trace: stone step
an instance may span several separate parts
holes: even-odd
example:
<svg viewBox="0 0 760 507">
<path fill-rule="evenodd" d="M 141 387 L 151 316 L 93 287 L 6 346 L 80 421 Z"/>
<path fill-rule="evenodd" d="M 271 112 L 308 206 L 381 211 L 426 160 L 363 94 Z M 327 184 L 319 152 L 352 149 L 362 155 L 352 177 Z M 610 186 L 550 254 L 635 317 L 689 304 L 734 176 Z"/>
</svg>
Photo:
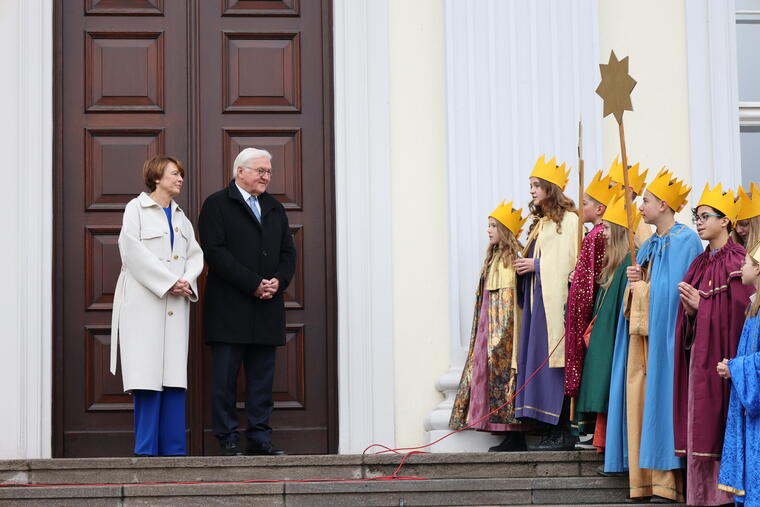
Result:
<svg viewBox="0 0 760 507">
<path fill-rule="evenodd" d="M 357 479 L 392 475 L 402 458 L 398 455 L 386 454 L 382 455 L 346 455 L 255 457 L 96 458 L 0 461 L 0 483 L 61 484 L 121 484 L 198 481 L 206 482 L 225 481 L 329 479 Z M 439 479 L 566 477 L 596 477 L 595 469 L 601 463 L 599 455 L 592 451 L 564 452 L 478 453 L 416 454 L 409 457 L 399 475 Z"/>
<path fill-rule="evenodd" d="M 460 478 L 394 481 L 226 484 L 144 485 L 125 485 L 66 487 L 57 486 L 35 487 L 0 487 L 0 505 L 69 505 L 128 506 L 161 505 L 203 506 L 210 505 L 236 505 L 301 507 L 382 506 L 487 506 L 510 505 L 615 505 L 624 503 L 627 484 L 626 479 L 593 477 L 566 477 L 562 478 Z"/>
</svg>

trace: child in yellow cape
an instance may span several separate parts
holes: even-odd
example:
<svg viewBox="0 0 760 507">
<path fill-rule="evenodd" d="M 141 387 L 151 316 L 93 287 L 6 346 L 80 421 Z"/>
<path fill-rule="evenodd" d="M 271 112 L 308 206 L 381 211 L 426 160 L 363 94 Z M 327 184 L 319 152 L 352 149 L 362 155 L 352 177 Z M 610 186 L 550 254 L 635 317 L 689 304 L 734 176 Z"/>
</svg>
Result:
<svg viewBox="0 0 760 507">
<path fill-rule="evenodd" d="M 498 446 L 491 448 L 492 451 L 517 451 L 525 449 L 525 442 L 521 428 L 514 416 L 514 404 L 510 403 L 501 407 L 514 396 L 516 375 L 512 365 L 514 331 L 516 327 L 515 302 L 516 273 L 513 265 L 522 248 L 517 239 L 526 220 L 521 215 L 522 209 L 515 211 L 511 202 L 505 205 L 503 201 L 488 217 L 489 244 L 479 278 L 468 356 L 462 374 L 449 425 L 456 430 L 472 423 L 474 429 L 493 432 L 508 432 L 505 440 Z"/>
</svg>

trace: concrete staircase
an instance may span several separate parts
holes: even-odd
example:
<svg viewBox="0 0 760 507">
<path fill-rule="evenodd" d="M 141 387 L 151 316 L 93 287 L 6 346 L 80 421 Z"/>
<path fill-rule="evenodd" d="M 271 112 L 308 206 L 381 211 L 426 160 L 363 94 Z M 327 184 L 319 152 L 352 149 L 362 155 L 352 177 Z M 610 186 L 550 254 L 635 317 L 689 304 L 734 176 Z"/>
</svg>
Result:
<svg viewBox="0 0 760 507">
<path fill-rule="evenodd" d="M 115 458 L 80 459 L 21 460 L 0 461 L 0 484 L 22 483 L 47 486 L 42 487 L 0 486 L 0 505 L 87 505 L 110 506 L 176 505 L 189 506 L 224 505 L 285 506 L 401 506 L 424 505 L 446 506 L 547 505 L 626 505 L 627 478 L 606 478 L 597 476 L 595 470 L 601 461 L 594 451 L 569 452 L 420 454 L 410 456 L 398 475 L 419 477 L 427 480 L 359 480 L 392 475 L 402 458 L 396 455 L 351 455 L 252 457 Z M 313 482 L 243 482 L 248 481 L 299 481 L 306 479 Z M 352 482 L 333 482 L 326 479 L 352 479 Z"/>
</svg>

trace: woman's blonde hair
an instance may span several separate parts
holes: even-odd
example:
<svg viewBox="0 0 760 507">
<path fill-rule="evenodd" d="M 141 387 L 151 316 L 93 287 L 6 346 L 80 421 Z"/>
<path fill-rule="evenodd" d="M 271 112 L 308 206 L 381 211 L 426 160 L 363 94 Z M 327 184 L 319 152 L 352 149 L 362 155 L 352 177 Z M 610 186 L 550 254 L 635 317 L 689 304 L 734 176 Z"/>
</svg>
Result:
<svg viewBox="0 0 760 507">
<path fill-rule="evenodd" d="M 489 244 L 481 271 L 480 276 L 481 280 L 487 276 L 492 262 L 497 258 L 503 263 L 504 267 L 508 267 L 512 265 L 517 256 L 518 252 L 522 251 L 522 246 L 509 229 L 498 221 L 494 219 L 496 224 L 497 236 L 497 242 Z"/>
<path fill-rule="evenodd" d="M 606 222 L 610 228 L 610 238 L 606 241 L 605 250 L 602 266 L 597 282 L 601 286 L 607 289 L 611 284 L 616 271 L 629 252 L 629 246 L 627 236 L 627 228 L 614 223 Z"/>
<path fill-rule="evenodd" d="M 540 186 L 547 196 L 537 206 L 531 201 L 528 207 L 534 219 L 529 228 L 529 233 L 534 229 L 541 217 L 548 217 L 557 224 L 557 232 L 561 234 L 561 222 L 566 211 L 578 214 L 574 201 L 566 196 L 560 188 L 555 184 L 537 177 Z"/>
</svg>

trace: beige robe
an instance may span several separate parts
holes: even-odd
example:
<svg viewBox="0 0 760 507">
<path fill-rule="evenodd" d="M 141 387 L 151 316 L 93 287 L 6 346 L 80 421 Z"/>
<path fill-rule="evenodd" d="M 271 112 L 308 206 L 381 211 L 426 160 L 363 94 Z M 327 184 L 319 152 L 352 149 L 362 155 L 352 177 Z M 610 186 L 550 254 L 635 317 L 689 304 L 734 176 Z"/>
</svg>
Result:
<svg viewBox="0 0 760 507">
<path fill-rule="evenodd" d="M 529 237 L 527 245 L 535 239 L 534 257 L 540 257 L 539 268 L 543 291 L 543 300 L 547 323 L 548 350 L 552 351 L 557 346 L 549 361 L 549 366 L 553 368 L 563 368 L 565 359 L 564 341 L 565 305 L 567 301 L 569 276 L 576 264 L 578 251 L 577 235 L 578 215 L 572 212 L 567 212 L 563 216 L 559 232 L 555 222 L 546 217 L 541 218 Z M 515 349 L 513 353 L 513 367 L 517 368 L 516 360 L 519 347 L 519 326 L 515 325 Z"/>
</svg>

